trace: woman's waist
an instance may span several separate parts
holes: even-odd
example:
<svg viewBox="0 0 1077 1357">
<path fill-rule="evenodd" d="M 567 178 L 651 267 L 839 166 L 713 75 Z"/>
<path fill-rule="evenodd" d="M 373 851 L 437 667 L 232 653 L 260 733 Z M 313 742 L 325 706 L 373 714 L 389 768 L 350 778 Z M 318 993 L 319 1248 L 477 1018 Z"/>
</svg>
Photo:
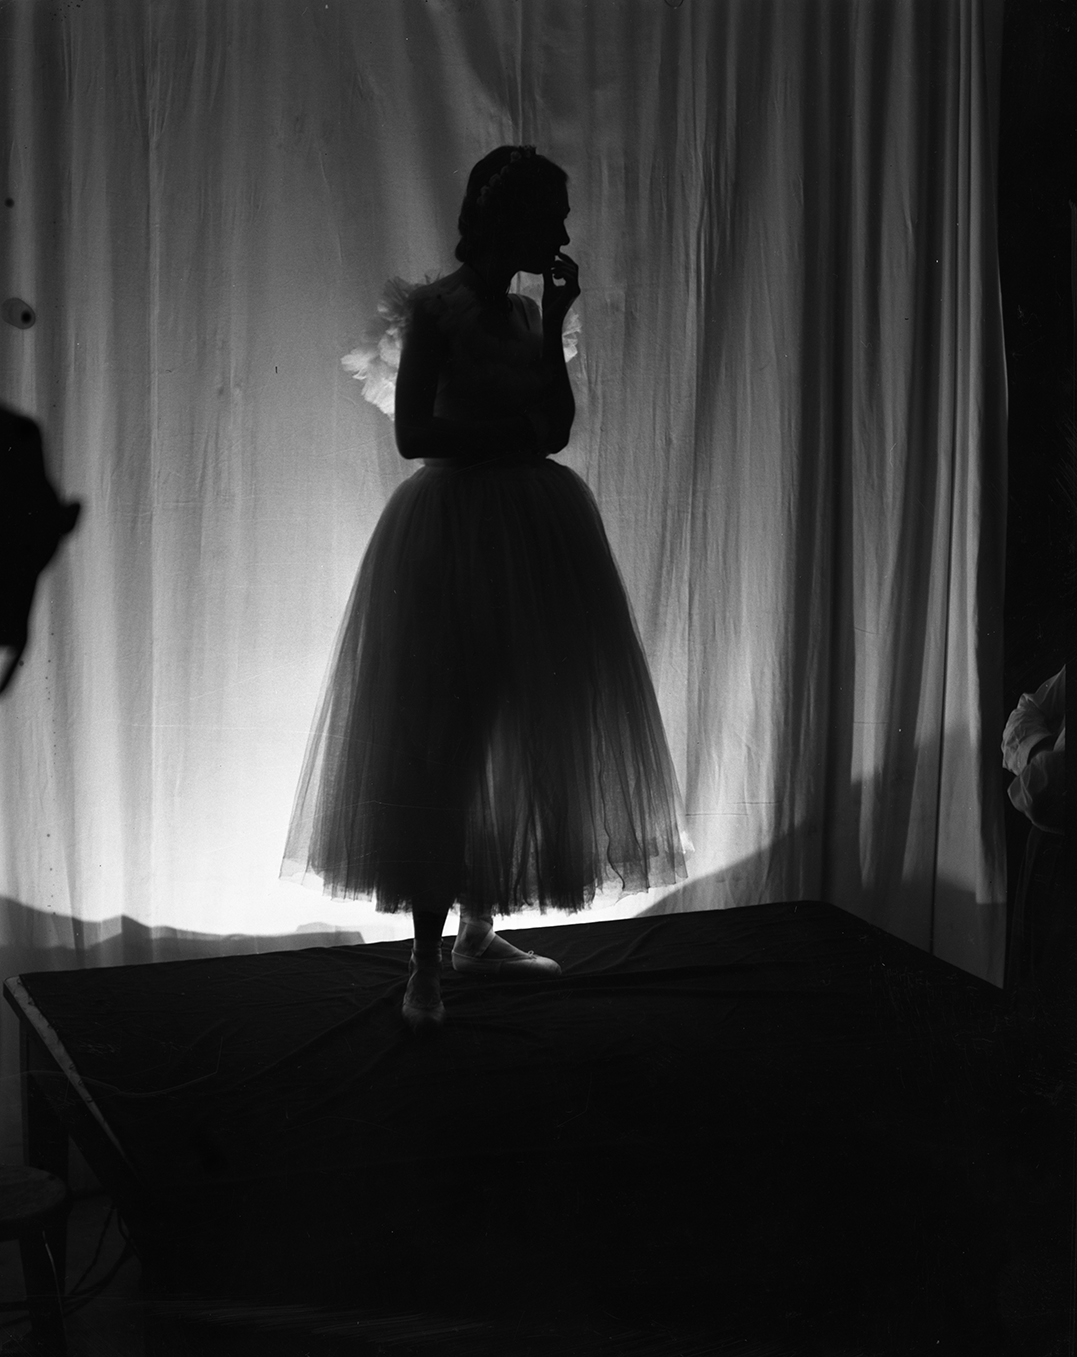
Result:
<svg viewBox="0 0 1077 1357">
<path fill-rule="evenodd" d="M 425 468 L 452 471 L 505 468 L 519 469 L 534 468 L 547 464 L 547 459 L 531 453 L 515 451 L 507 451 L 494 454 L 486 453 L 462 454 L 453 457 L 421 459 Z"/>
</svg>

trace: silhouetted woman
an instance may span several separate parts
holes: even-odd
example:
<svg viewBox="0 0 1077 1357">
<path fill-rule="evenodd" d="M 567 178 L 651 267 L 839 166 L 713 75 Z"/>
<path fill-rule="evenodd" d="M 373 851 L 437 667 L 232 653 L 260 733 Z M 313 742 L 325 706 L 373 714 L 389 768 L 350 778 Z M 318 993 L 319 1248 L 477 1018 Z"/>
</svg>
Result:
<svg viewBox="0 0 1077 1357">
<path fill-rule="evenodd" d="M 379 911 L 412 910 L 414 942 L 402 1014 L 414 1030 L 434 1029 L 445 1020 L 440 985 L 442 934 L 449 909 L 461 907 L 452 966 L 462 974 L 531 977 L 558 975 L 557 962 L 516 949 L 493 931 L 493 917 L 527 908 L 579 911 L 606 882 L 632 893 L 684 877 L 679 794 L 654 693 L 627 599 L 592 494 L 578 475 L 550 459 L 568 444 L 575 408 L 561 339 L 566 316 L 579 291 L 576 264 L 566 255 L 567 175 L 533 148 L 504 146 L 482 159 L 471 172 L 459 220 L 458 270 L 419 287 L 396 284 L 383 315 L 404 337 L 395 388 L 396 439 L 402 456 L 425 464 L 395 491 L 379 520 L 358 573 L 309 744 L 285 858 L 318 874 L 334 896 L 375 895 Z M 542 305 L 507 289 L 520 272 L 543 275 Z"/>
</svg>

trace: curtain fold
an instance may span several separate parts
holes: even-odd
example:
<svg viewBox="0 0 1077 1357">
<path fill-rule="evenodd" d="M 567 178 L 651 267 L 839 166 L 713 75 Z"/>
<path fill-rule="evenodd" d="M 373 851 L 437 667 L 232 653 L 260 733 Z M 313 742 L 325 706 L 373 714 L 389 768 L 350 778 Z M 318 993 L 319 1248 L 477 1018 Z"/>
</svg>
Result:
<svg viewBox="0 0 1077 1357">
<path fill-rule="evenodd" d="M 572 253 L 581 261 L 583 344 L 573 369 L 580 413 L 566 460 L 594 487 L 639 620 L 691 819 L 693 879 L 677 893 L 611 904 L 617 914 L 823 897 L 996 982 L 1001 982 L 1005 892 L 1001 842 L 1001 611 L 1005 486 L 1005 389 L 994 232 L 999 0 L 727 0 L 482 3 L 125 0 L 64 10 L 19 0 L 0 8 L 4 198 L 0 288 L 37 308 L 32 331 L 0 326 L 0 399 L 41 421 L 52 477 L 84 516 L 40 586 L 25 665 L 0 708 L 0 865 L 5 957 L 78 957 L 88 929 L 124 960 L 124 919 L 147 928 L 276 940 L 318 923 L 385 937 L 386 921 L 277 881 L 285 829 L 317 693 L 355 570 L 383 503 L 410 469 L 396 454 L 390 425 L 339 366 L 372 317 L 384 280 L 451 269 L 456 216 L 470 164 L 502 141 L 531 141 L 570 171 Z"/>
</svg>

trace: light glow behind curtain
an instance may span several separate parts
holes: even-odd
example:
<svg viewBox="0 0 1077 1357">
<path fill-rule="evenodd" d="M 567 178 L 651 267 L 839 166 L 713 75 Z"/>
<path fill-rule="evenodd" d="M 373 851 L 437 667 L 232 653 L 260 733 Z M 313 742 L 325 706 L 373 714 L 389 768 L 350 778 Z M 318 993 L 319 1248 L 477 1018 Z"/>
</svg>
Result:
<svg viewBox="0 0 1077 1357">
<path fill-rule="evenodd" d="M 786 0 L 530 0 L 525 4 L 153 0 L 58 8 L 19 0 L 0 7 L 5 175 L 0 287 L 37 307 L 37 328 L 0 334 L 1 398 L 43 422 L 51 470 L 64 495 L 84 500 L 83 521 L 40 587 L 26 665 L 0 709 L 2 892 L 13 947 L 81 949 L 92 931 L 123 961 L 121 917 L 153 927 L 274 938 L 320 921 L 379 937 L 373 913 L 276 880 L 288 815 L 317 693 L 358 561 L 386 496 L 413 469 L 397 456 L 390 426 L 339 366 L 373 314 L 384 279 L 451 268 L 456 216 L 470 164 L 501 141 L 530 141 L 568 168 L 582 285 L 577 427 L 565 458 L 595 489 L 637 613 L 691 817 L 693 881 L 668 901 L 628 900 L 620 913 L 824 897 L 997 982 L 1001 977 L 1004 906 L 998 754 L 1005 408 L 993 217 L 996 2 L 790 3 Z"/>
</svg>

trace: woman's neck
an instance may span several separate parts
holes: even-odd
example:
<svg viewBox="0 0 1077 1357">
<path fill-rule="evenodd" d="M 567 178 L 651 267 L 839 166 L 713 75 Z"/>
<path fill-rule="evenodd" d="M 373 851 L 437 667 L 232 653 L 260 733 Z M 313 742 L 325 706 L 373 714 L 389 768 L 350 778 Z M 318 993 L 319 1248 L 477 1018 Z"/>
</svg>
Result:
<svg viewBox="0 0 1077 1357">
<path fill-rule="evenodd" d="M 505 297 L 510 283 L 518 270 L 501 257 L 487 254 L 479 256 L 464 263 L 464 271 L 482 297 L 494 303 L 500 303 Z"/>
</svg>

